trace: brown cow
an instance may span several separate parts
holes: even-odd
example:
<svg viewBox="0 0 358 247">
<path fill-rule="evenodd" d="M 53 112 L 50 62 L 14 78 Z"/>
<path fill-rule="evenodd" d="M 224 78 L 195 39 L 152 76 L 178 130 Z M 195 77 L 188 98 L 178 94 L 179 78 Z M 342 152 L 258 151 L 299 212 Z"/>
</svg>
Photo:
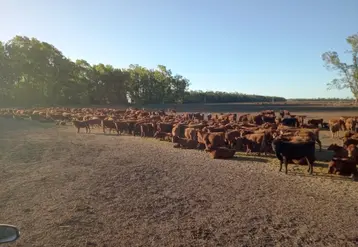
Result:
<svg viewBox="0 0 358 247">
<path fill-rule="evenodd" d="M 157 139 L 164 140 L 168 139 L 172 137 L 172 134 L 170 133 L 158 131 L 157 130 L 154 134 L 154 138 Z"/>
<path fill-rule="evenodd" d="M 331 134 L 332 138 L 336 137 L 334 136 L 339 137 L 339 133 L 341 126 L 342 125 L 338 122 L 332 122 L 334 123 L 329 123 L 329 127 Z"/>
<path fill-rule="evenodd" d="M 197 131 L 198 142 L 201 143 L 205 144 L 206 149 L 214 148 L 218 147 L 222 147 L 226 145 L 224 136 L 224 132 L 222 132 L 208 133 L 204 131 Z"/>
<path fill-rule="evenodd" d="M 197 149 L 199 143 L 195 140 L 188 139 L 177 137 L 179 136 L 173 136 L 172 138 L 172 142 L 175 143 L 179 144 L 179 148 L 180 147 L 187 149 Z"/>
<path fill-rule="evenodd" d="M 184 134 L 185 138 L 192 140 L 196 140 L 195 141 L 197 140 L 197 136 L 196 129 L 192 128 L 187 128 L 186 127 L 185 132 Z"/>
<path fill-rule="evenodd" d="M 266 156 L 267 152 L 268 133 L 260 133 L 258 134 L 248 134 L 244 136 L 243 137 L 242 142 L 246 147 L 246 154 L 251 153 L 253 149 L 258 151 L 258 155 L 261 155 L 261 152 L 264 152 Z"/>
<path fill-rule="evenodd" d="M 233 157 L 235 155 L 236 151 L 235 149 L 229 149 L 225 147 L 220 147 L 216 148 L 212 148 L 208 150 L 205 151 L 208 152 L 209 152 L 212 159 L 229 159 Z"/>
<path fill-rule="evenodd" d="M 322 144 L 319 138 L 319 129 L 313 129 L 315 130 L 307 129 L 301 129 L 295 133 L 295 137 L 296 136 L 303 138 L 306 142 L 311 141 L 312 141 L 316 142 L 319 146 L 319 151 L 322 151 Z"/>
<path fill-rule="evenodd" d="M 237 139 L 237 138 L 241 137 L 241 135 L 240 131 L 236 130 L 231 130 L 233 131 L 229 131 L 225 132 L 225 140 L 227 144 L 230 148 L 234 148 L 236 147 Z"/>
<path fill-rule="evenodd" d="M 350 131 L 354 131 L 356 126 L 356 120 L 353 118 L 347 118 L 345 121 L 345 125 L 346 129 Z"/>
<path fill-rule="evenodd" d="M 331 126 L 339 126 L 338 132 L 340 130 L 346 131 L 345 130 L 345 123 L 343 118 L 338 118 L 340 119 L 330 119 L 328 123 L 330 127 Z"/>
</svg>

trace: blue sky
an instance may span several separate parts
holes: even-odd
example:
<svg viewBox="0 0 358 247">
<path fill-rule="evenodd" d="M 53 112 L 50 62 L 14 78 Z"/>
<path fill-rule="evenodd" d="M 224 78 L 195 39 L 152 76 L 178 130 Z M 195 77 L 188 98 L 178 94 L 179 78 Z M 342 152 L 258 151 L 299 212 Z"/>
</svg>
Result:
<svg viewBox="0 0 358 247">
<path fill-rule="evenodd" d="M 351 96 L 350 91 L 326 91 L 326 83 L 335 77 L 334 72 L 327 71 L 323 66 L 321 55 L 324 51 L 333 50 L 342 53 L 349 48 L 345 41 L 346 37 L 358 32 L 358 0 L 352 0 L 209 0 L 116 0 L 89 1 L 79 0 L 46 1 L 42 0 L 0 0 L 2 12 L 0 16 L 0 40 L 5 41 L 16 35 L 24 35 L 52 43 L 67 56 L 73 59 L 81 58 L 91 63 L 100 63 L 111 64 L 117 67 L 126 67 L 130 64 L 138 64 L 151 68 L 159 64 L 165 65 L 175 73 L 181 74 L 191 80 L 190 89 L 230 91 L 257 94 L 282 96 L 290 98 L 319 97 L 344 97 Z"/>
</svg>

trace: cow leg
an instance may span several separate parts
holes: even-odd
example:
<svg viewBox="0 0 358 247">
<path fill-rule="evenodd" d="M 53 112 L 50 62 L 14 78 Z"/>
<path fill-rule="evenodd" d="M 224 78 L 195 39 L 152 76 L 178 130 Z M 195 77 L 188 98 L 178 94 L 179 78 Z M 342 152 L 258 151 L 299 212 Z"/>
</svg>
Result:
<svg viewBox="0 0 358 247">
<path fill-rule="evenodd" d="M 307 172 L 310 172 L 308 173 L 313 174 L 313 164 L 309 161 L 307 157 L 305 157 L 306 161 L 308 165 L 308 169 Z"/>
<path fill-rule="evenodd" d="M 279 172 L 281 172 L 282 168 L 283 160 L 280 160 L 280 165 Z"/>
<path fill-rule="evenodd" d="M 80 128 L 76 128 L 78 129 L 77 132 L 78 134 L 80 132 Z"/>
<path fill-rule="evenodd" d="M 246 154 L 251 153 L 251 148 L 250 150 L 249 145 L 246 145 Z"/>
<path fill-rule="evenodd" d="M 283 157 L 285 165 L 285 174 L 289 173 L 288 172 L 288 161 L 286 157 Z"/>
</svg>

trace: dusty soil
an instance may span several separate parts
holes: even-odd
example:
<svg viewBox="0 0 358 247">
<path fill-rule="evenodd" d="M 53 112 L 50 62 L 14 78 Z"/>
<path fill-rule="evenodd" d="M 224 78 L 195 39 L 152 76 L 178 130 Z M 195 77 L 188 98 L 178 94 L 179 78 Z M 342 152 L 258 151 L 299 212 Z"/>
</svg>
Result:
<svg viewBox="0 0 358 247">
<path fill-rule="evenodd" d="M 136 137 L 104 135 L 98 131 L 91 134 L 76 134 L 73 127 L 57 127 L 47 124 L 0 119 L 0 222 L 18 225 L 23 236 L 12 246 L 327 246 L 358 246 L 358 183 L 342 178 L 326 176 L 318 168 L 312 177 L 300 168 L 290 166 L 288 175 L 278 172 L 278 164 L 264 157 L 247 157 L 239 155 L 235 160 L 211 160 L 205 152 L 174 149 L 170 143 Z"/>
</svg>

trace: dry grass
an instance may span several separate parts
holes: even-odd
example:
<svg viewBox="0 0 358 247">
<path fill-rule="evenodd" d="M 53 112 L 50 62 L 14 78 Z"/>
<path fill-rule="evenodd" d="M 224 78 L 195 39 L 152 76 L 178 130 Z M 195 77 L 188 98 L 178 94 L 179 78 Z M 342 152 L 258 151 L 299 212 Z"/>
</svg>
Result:
<svg viewBox="0 0 358 247">
<path fill-rule="evenodd" d="M 356 246 L 358 239 L 358 184 L 347 179 L 334 179 L 324 175 L 324 171 L 317 170 L 313 176 L 309 176 L 298 167 L 290 166 L 288 175 L 278 172 L 278 165 L 269 158 L 238 155 L 234 160 L 211 160 L 205 152 L 174 149 L 170 143 L 125 136 L 104 135 L 98 132 L 91 134 L 76 134 L 74 127 L 55 127 L 51 125 L 0 119 L 0 214 L 1 222 L 17 225 L 23 234 L 14 246 Z"/>
</svg>

